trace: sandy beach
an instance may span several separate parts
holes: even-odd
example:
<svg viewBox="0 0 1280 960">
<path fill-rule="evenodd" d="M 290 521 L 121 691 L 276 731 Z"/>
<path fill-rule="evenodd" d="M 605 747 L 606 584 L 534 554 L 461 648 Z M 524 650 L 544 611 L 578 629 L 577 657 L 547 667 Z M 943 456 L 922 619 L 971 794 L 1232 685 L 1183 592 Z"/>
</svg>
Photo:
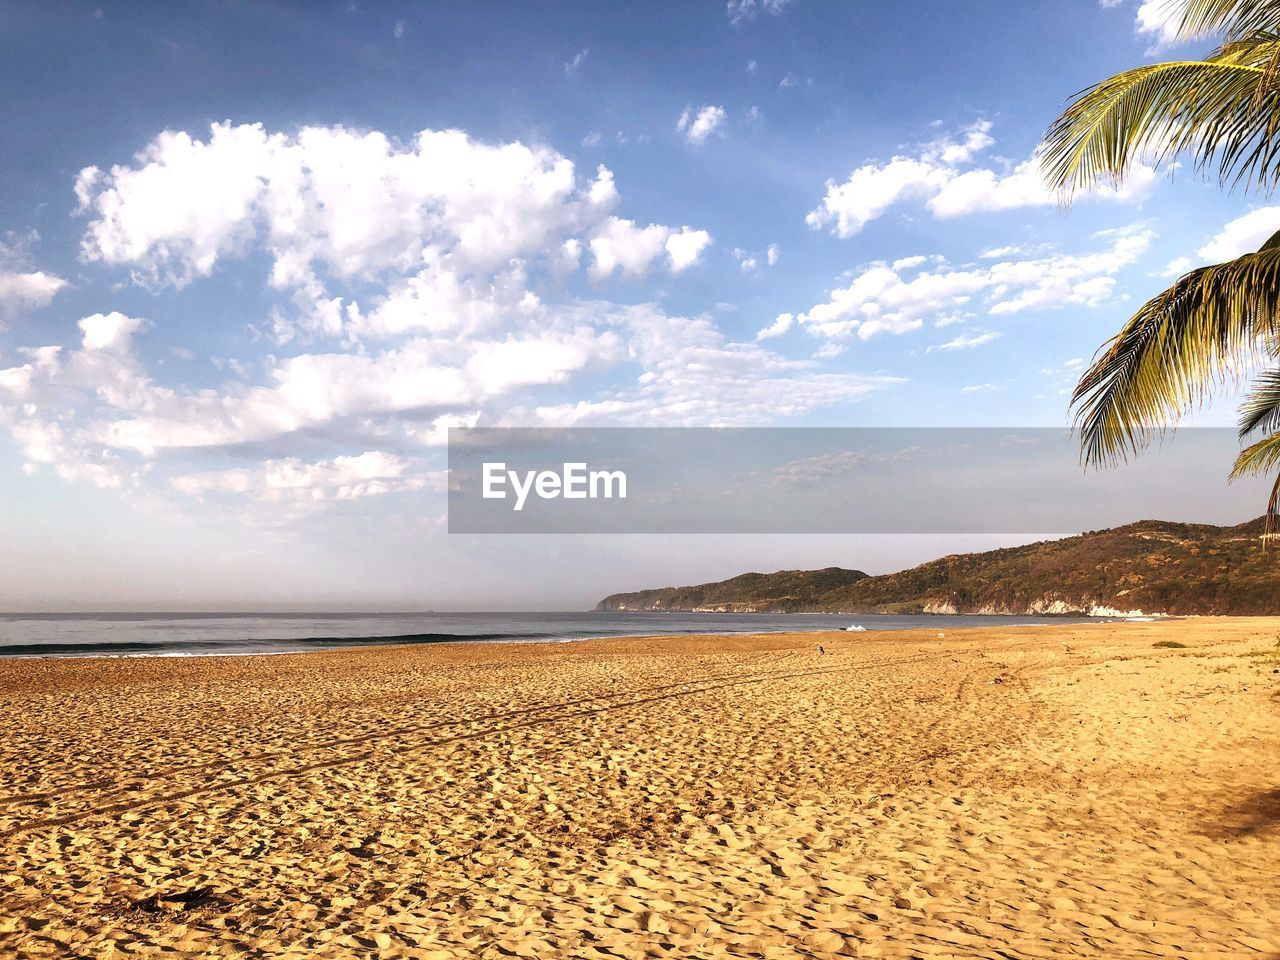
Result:
<svg viewBox="0 0 1280 960">
<path fill-rule="evenodd" d="M 17 957 L 202 956 L 385 957 L 1280 957 L 1280 619 L 1203 620 L 970 631 L 641 639 L 550 645 L 395 647 L 271 657 L 3 661 L 0 673 L 0 955 Z"/>
</svg>

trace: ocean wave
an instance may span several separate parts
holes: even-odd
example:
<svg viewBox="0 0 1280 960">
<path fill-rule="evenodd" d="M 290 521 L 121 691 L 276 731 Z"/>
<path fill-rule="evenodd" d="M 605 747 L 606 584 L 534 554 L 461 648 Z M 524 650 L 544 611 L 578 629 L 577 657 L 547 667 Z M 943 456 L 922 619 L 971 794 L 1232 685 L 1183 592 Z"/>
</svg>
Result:
<svg viewBox="0 0 1280 960">
<path fill-rule="evenodd" d="M 586 637 L 567 636 L 563 633 L 512 632 L 508 633 L 419 633 L 382 635 L 299 637 L 175 640 L 83 641 L 0 644 L 0 657 L 24 656 L 81 655 L 121 656 L 167 653 L 171 655 L 238 654 L 303 651 L 314 648 L 351 647 L 374 645 L 403 645 L 472 642 L 565 642 Z"/>
</svg>

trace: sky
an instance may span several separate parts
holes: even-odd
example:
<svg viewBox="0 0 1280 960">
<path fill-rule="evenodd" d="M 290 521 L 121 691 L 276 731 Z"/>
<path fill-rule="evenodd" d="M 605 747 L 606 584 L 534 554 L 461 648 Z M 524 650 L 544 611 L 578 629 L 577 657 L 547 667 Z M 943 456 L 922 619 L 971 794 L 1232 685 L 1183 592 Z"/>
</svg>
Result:
<svg viewBox="0 0 1280 960">
<path fill-rule="evenodd" d="M 749 0 L 664 3 L 0 3 L 0 53 L 5 139 L 0 171 L 0 609 L 578 609 L 615 590 L 723 577 L 751 569 L 838 564 L 880 573 L 950 552 L 1014 541 L 989 537 L 450 536 L 445 515 L 447 429 L 460 426 L 1065 426 L 1069 390 L 1094 351 L 1138 306 L 1186 268 L 1251 250 L 1280 226 L 1280 207 L 1180 169 L 1137 168 L 1122 186 L 1078 197 L 1068 210 L 1040 182 L 1035 152 L 1041 134 L 1073 92 L 1129 66 L 1204 48 L 1176 44 L 1157 0 L 912 2 Z M 1229 424 L 1231 406 L 1218 403 L 1197 422 Z"/>
</svg>

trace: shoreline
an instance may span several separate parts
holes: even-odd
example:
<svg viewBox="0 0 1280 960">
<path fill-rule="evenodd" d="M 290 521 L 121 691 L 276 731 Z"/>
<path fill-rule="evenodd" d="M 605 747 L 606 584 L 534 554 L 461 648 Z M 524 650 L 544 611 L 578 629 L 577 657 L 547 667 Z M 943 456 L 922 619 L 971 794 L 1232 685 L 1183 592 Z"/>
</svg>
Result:
<svg viewBox="0 0 1280 960">
<path fill-rule="evenodd" d="M 782 626 L 769 630 L 756 629 L 703 631 L 695 629 L 667 633 L 603 634 L 577 636 L 529 635 L 404 634 L 384 636 L 227 639 L 226 646 L 262 644 L 315 644 L 287 649 L 231 649 L 224 651 L 203 650 L 192 652 L 164 648 L 163 643 L 94 644 L 86 642 L 62 644 L 54 642 L 31 644 L 29 653 L 22 644 L 0 645 L 0 664 L 14 660 L 47 659 L 121 659 L 160 658 L 169 659 L 243 657 L 313 654 L 361 649 L 459 645 L 490 645 L 555 646 L 583 642 L 704 636 L 746 637 L 796 633 L 817 634 L 897 633 L 931 628 L 913 624 L 867 627 L 858 623 L 832 630 L 809 628 L 799 632 Z M 996 614 L 921 614 L 925 618 L 935 616 L 946 619 L 948 630 L 1002 629 L 1124 623 L 1173 622 L 1187 618 L 1167 616 L 1137 617 L 1087 617 L 1068 615 L 998 615 L 1014 622 L 995 624 L 978 622 Z M 777 616 L 839 616 L 843 614 L 777 614 Z M 217 641 L 194 640 L 183 643 L 204 646 Z M 952 621 L 973 618 L 975 623 L 958 625 Z M 190 615 L 189 619 L 203 619 L 203 615 Z M 155 649 L 120 649 L 124 646 Z M 1246 617 L 1229 617 L 1223 619 L 1250 619 Z"/>
</svg>

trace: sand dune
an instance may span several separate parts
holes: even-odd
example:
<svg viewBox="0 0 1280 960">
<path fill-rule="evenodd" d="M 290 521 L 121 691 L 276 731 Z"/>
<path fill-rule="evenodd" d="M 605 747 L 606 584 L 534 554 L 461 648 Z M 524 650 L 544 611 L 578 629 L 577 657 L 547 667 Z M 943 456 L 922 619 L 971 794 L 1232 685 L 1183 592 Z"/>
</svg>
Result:
<svg viewBox="0 0 1280 960">
<path fill-rule="evenodd" d="M 626 640 L 571 645 L 384 648 L 260 658 L 6 661 L 0 673 L 0 955 L 28 957 L 186 956 L 405 957 L 1280 957 L 1280 657 L 1273 656 L 1280 620 L 1197 621 L 975 631 Z M 1154 648 L 1161 639 L 1189 644 L 1187 649 Z"/>
</svg>

